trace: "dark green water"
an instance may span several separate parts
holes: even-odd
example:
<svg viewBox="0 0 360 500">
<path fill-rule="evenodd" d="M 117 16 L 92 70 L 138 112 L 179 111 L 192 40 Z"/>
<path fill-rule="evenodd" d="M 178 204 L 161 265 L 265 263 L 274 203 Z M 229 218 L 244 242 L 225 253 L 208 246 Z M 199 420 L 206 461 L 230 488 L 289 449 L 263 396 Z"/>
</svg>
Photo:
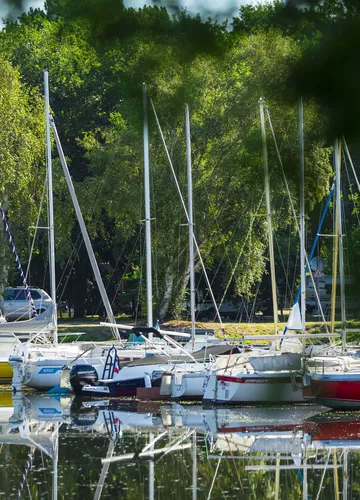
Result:
<svg viewBox="0 0 360 500">
<path fill-rule="evenodd" d="M 95 407 L 88 403 L 76 400 L 36 395 L 17 399 L 12 403 L 8 396 L 4 397 L 0 411 L 0 498 L 137 499 L 235 499 L 239 498 L 260 499 L 360 499 L 360 413 L 331 413 L 324 408 L 307 406 L 282 408 L 204 408 L 200 405 L 152 404 L 110 401 Z"/>
</svg>

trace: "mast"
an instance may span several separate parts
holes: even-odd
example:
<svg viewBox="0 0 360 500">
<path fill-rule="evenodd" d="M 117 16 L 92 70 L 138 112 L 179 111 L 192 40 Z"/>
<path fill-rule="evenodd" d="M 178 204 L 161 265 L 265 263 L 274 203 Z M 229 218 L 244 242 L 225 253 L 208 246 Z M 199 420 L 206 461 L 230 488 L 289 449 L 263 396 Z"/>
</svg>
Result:
<svg viewBox="0 0 360 500">
<path fill-rule="evenodd" d="M 167 145 L 166 144 L 164 137 L 157 114 L 155 108 L 153 101 L 150 99 L 154 114 L 159 130 L 161 138 L 169 163 L 174 179 L 176 186 L 186 218 L 189 224 L 189 215 L 181 191 L 174 168 Z M 211 285 L 202 257 L 199 246 L 194 235 L 193 238 L 194 243 L 199 259 L 200 263 L 202 267 L 204 277 L 208 287 L 209 293 L 215 309 L 223 333 L 226 333 L 223 325 L 221 316 L 219 312 L 219 309 L 212 291 Z"/>
<path fill-rule="evenodd" d="M 146 238 L 146 271 L 147 293 L 147 327 L 153 327 L 152 282 L 151 236 L 150 200 L 150 184 L 149 161 L 149 150 L 148 127 L 148 123 L 147 88 L 145 84 L 143 86 L 143 101 L 144 123 L 143 129 L 144 145 L 144 177 L 145 199 L 145 216 Z M 152 340 L 152 333 L 149 333 L 149 339 Z"/>
<path fill-rule="evenodd" d="M 192 449 L 193 455 L 193 460 L 192 479 L 192 500 L 197 500 L 197 440 L 196 431 L 195 429 L 193 436 L 193 445 Z"/>
<path fill-rule="evenodd" d="M 337 223 L 338 231 L 339 253 L 339 263 L 340 285 L 341 314 L 341 333 L 342 337 L 343 351 L 346 351 L 346 322 L 345 299 L 345 282 L 344 269 L 343 246 L 342 220 L 341 203 L 341 184 L 340 173 L 341 151 L 341 144 L 339 139 L 335 139 L 334 151 L 335 159 L 336 192 L 336 204 L 338 221 Z"/>
<path fill-rule="evenodd" d="M 348 461 L 348 448 L 346 447 L 343 452 L 343 494 L 342 499 L 344 500 L 348 500 L 348 488 L 349 482 Z"/>
<path fill-rule="evenodd" d="M 337 192 L 335 188 L 335 194 L 334 198 L 335 202 L 335 209 L 334 232 L 333 255 L 332 283 L 331 306 L 331 332 L 333 333 L 335 330 L 335 323 L 336 301 L 336 296 L 338 260 L 338 248 L 339 244 L 338 233 L 338 219 L 337 204 L 336 200 L 337 196 Z M 335 152 L 334 154 L 334 162 L 335 178 L 336 176 L 336 171 Z M 336 178 L 335 183 L 336 185 Z"/>
<path fill-rule="evenodd" d="M 188 192 L 188 206 L 189 228 L 189 262 L 190 284 L 190 299 L 191 321 L 192 349 L 194 352 L 195 348 L 195 285 L 194 262 L 194 247 L 193 214 L 192 170 L 191 153 L 191 140 L 190 129 L 189 108 L 186 103 L 185 110 L 186 136 L 187 168 Z"/>
<path fill-rule="evenodd" d="M 150 455 L 149 466 L 149 500 L 154 500 L 155 496 L 155 473 L 154 454 Z M 150 452 L 154 450 L 154 433 L 150 431 L 149 435 L 149 439 L 151 444 L 150 448 Z"/>
<path fill-rule="evenodd" d="M 53 450 L 53 460 L 52 483 L 52 500 L 57 500 L 58 498 L 58 468 L 59 446 L 59 428 L 61 424 L 57 423 L 56 424 L 56 430 L 54 434 L 55 436 Z"/>
<path fill-rule="evenodd" d="M 267 224 L 269 248 L 270 260 L 270 267 L 272 290 L 273 311 L 274 317 L 274 331 L 277 335 L 278 325 L 278 317 L 277 294 L 276 286 L 275 265 L 274 255 L 272 223 L 271 206 L 270 197 L 269 176 L 267 156 L 266 136 L 265 129 L 264 106 L 264 102 L 261 97 L 259 101 L 260 109 L 261 132 L 262 140 L 262 148 L 264 169 L 265 185 L 265 194 L 267 218 Z"/>
<path fill-rule="evenodd" d="M 57 131 L 53 118 L 52 118 L 50 123 L 53 130 L 58 153 L 73 204 L 88 255 L 103 303 L 110 323 L 115 324 L 115 319 L 113 313 L 101 276 L 87 230 L 77 198 L 65 157 Z M 111 328 L 113 334 L 116 339 L 121 339 L 117 328 Z"/>
<path fill-rule="evenodd" d="M 302 97 L 300 97 L 299 104 L 299 135 L 300 157 L 300 258 L 301 280 L 300 308 L 301 310 L 301 324 L 302 334 L 305 334 L 306 295 L 306 279 L 305 256 L 305 226 L 304 193 L 304 146 L 303 123 L 303 104 Z M 302 338 L 302 347 L 305 351 L 306 339 Z"/>
<path fill-rule="evenodd" d="M 50 139 L 50 116 L 49 93 L 48 71 L 44 70 L 44 84 L 45 106 L 46 132 L 46 162 L 48 186 L 48 215 L 49 237 L 49 251 L 50 283 L 50 294 L 53 301 L 52 318 L 54 326 L 54 343 L 57 344 L 57 311 L 56 290 L 55 267 L 55 250 L 54 227 L 53 195 L 52 172 L 51 144 Z"/>
</svg>

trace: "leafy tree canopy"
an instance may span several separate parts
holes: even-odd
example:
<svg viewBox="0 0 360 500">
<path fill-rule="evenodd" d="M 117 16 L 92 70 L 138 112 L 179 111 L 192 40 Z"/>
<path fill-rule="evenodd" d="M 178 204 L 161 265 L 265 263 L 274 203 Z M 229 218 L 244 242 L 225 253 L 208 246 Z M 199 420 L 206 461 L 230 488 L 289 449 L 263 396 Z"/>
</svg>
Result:
<svg viewBox="0 0 360 500">
<path fill-rule="evenodd" d="M 220 296 L 226 288 L 233 294 L 251 295 L 266 268 L 267 258 L 266 220 L 264 216 L 262 168 L 258 100 L 263 96 L 270 111 L 285 171 L 296 207 L 298 196 L 298 133 L 297 100 L 303 87 L 288 84 L 309 55 L 319 52 L 329 30 L 356 15 L 355 5 L 332 0 L 300 10 L 283 6 L 281 2 L 242 7 L 230 26 L 191 16 L 184 10 L 172 17 L 166 9 L 157 6 L 134 10 L 115 0 L 47 0 L 46 11 L 31 11 L 14 22 L 9 21 L 0 36 L 0 46 L 3 54 L 20 73 L 23 81 L 39 96 L 42 86 L 42 69 L 47 68 L 50 73 L 52 109 L 76 185 L 77 191 L 99 259 L 111 280 L 118 280 L 131 264 L 143 266 L 143 256 L 138 243 L 142 231 L 143 209 L 142 83 L 146 82 L 160 120 L 182 191 L 186 192 L 184 104 L 188 103 L 191 111 L 192 147 L 196 233 L 206 263 Z M 154 268 L 156 276 L 156 307 L 164 313 L 180 309 L 187 280 L 188 256 L 185 220 L 152 112 L 150 107 L 150 126 Z M 331 175 L 329 129 L 324 109 L 326 105 L 310 90 L 305 101 L 306 182 L 307 210 L 311 210 L 327 192 Z M 55 168 L 58 255 L 59 265 L 63 266 L 72 247 L 76 247 L 77 229 L 61 175 Z M 275 232 L 282 233 L 294 224 L 274 144 L 269 130 L 268 143 Z M 83 257 L 80 249 L 73 279 L 85 290 L 93 278 L 81 270 Z"/>
</svg>

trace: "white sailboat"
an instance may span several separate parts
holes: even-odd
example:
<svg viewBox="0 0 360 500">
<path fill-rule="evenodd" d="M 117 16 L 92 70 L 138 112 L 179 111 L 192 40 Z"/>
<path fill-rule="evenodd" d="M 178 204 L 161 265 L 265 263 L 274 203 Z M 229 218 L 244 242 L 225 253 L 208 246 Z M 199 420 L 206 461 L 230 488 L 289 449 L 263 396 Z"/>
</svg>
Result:
<svg viewBox="0 0 360 500">
<path fill-rule="evenodd" d="M 195 334 L 194 299 L 195 295 L 193 261 L 193 229 L 191 197 L 189 193 L 189 215 L 187 214 L 189 224 L 190 254 L 190 266 L 192 263 L 191 280 L 192 310 L 192 326 L 191 345 L 188 350 L 177 345 L 167 336 L 174 333 L 161 330 L 153 332 L 163 334 L 165 339 L 172 345 L 172 356 L 159 358 L 139 360 L 128 364 L 116 372 L 104 370 L 102 377 L 95 376 L 95 365 L 90 376 L 88 367 L 84 366 L 84 374 L 82 368 L 74 369 L 71 376 L 71 384 L 77 394 L 101 397 L 105 395 L 120 396 L 138 394 L 139 398 L 151 398 L 169 395 L 172 375 L 173 372 L 180 373 L 185 377 L 192 376 L 191 385 L 194 394 L 194 388 L 197 397 L 201 397 L 203 392 L 203 385 L 205 372 L 204 357 L 204 353 L 200 351 L 200 358 L 195 359 L 189 352 L 207 345 L 203 335 L 198 340 Z M 144 84 L 143 89 L 144 121 L 144 174 L 145 196 L 146 248 L 147 300 L 147 326 L 149 330 L 149 340 L 152 341 L 153 329 L 151 253 L 151 229 L 148 136 L 147 103 L 147 90 Z M 191 164 L 188 107 L 186 117 L 187 131 L 187 157 L 189 181 L 189 192 L 191 188 Z M 161 376 L 165 373 L 167 374 L 166 383 L 166 389 L 160 389 Z M 114 355 L 113 366 L 118 355 L 117 351 Z M 214 344 L 220 341 L 212 339 Z M 195 385 L 193 376 L 197 379 Z M 209 356 L 205 350 L 205 357 Z M 112 326 L 110 322 L 107 326 Z M 141 394 L 137 392 L 141 389 Z"/>
<path fill-rule="evenodd" d="M 266 140 L 264 108 L 264 100 L 259 100 L 264 169 L 265 175 L 265 193 L 269 247 L 274 321 L 274 345 L 270 351 L 229 356 L 227 360 L 217 360 L 216 367 L 208 378 L 204 394 L 204 401 L 222 403 L 272 403 L 303 402 L 302 387 L 302 382 L 300 373 L 302 348 L 298 338 L 292 335 L 286 335 L 279 346 L 279 338 L 277 329 L 278 319 L 277 296 L 273 242 L 272 222 Z M 301 254 L 304 249 L 301 245 Z"/>
<path fill-rule="evenodd" d="M 51 313 L 51 318 L 47 318 L 47 324 L 43 329 L 39 328 L 39 319 L 30 320 L 20 328 L 25 328 L 30 324 L 38 327 L 37 331 L 26 344 L 16 345 L 9 357 L 9 363 L 13 368 L 13 388 L 15 392 L 22 389 L 23 384 L 33 387 L 40 388 L 51 387 L 60 381 L 60 371 L 66 362 L 80 356 L 84 351 L 77 343 L 59 345 L 57 335 L 56 285 L 55 272 L 55 254 L 54 231 L 53 198 L 51 145 L 50 140 L 50 118 L 48 72 L 44 70 L 44 83 L 45 105 L 47 160 L 48 202 L 49 244 L 50 284 L 51 292 L 50 294 L 53 302 Z M 52 342 L 49 342 L 49 332 L 52 337 Z"/>
<path fill-rule="evenodd" d="M 104 303 L 109 321 L 106 325 L 112 330 L 117 348 L 120 360 L 127 361 L 143 357 L 150 352 L 157 354 L 179 353 L 181 350 L 175 342 L 171 342 L 167 335 L 162 335 L 155 345 L 152 339 L 153 333 L 151 275 L 150 207 L 149 202 L 149 172 L 147 126 L 147 121 L 144 122 L 144 151 L 146 200 L 147 254 L 148 319 L 149 332 L 147 336 L 142 335 L 143 343 L 138 346 L 120 339 L 119 328 L 126 329 L 130 327 L 116 324 L 108 297 L 106 293 L 80 208 L 54 121 L 49 112 L 49 97 L 48 74 L 45 70 L 44 74 L 45 86 L 45 99 L 47 142 L 47 158 L 49 201 L 49 226 L 51 293 L 54 304 L 56 305 L 54 232 L 52 194 L 51 150 L 50 141 L 50 126 L 53 131 L 58 152 L 85 244 L 100 293 Z M 18 391 L 25 385 L 32 388 L 41 389 L 46 389 L 59 386 L 63 368 L 82 364 L 95 366 L 99 379 L 103 376 L 107 352 L 113 343 L 86 343 L 58 344 L 57 339 L 57 321 L 56 306 L 54 305 L 50 324 L 45 327 L 50 328 L 54 339 L 53 343 L 34 347 L 34 341 L 26 345 L 16 346 L 11 356 L 11 364 L 14 368 L 13 387 Z M 42 331 L 37 330 L 37 336 L 43 340 L 44 336 Z M 145 92 L 144 103 L 146 98 L 146 88 Z M 172 332 L 163 332 L 170 335 Z M 28 325 L 24 323 L 25 330 Z"/>
</svg>

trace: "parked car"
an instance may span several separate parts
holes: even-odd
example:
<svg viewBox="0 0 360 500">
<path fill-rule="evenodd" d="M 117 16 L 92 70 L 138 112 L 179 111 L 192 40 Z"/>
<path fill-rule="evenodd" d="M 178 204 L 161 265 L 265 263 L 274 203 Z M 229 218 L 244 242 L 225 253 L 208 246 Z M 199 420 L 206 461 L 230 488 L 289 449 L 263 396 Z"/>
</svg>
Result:
<svg viewBox="0 0 360 500">
<path fill-rule="evenodd" d="M 4 317 L 9 321 L 30 319 L 32 317 L 33 313 L 32 307 L 28 299 L 27 301 L 25 288 L 20 286 L 17 287 L 5 289 L 4 296 Z M 43 290 L 37 287 L 29 287 L 30 292 L 35 305 L 35 308 L 38 314 L 40 314 L 47 310 L 51 311 L 52 300 L 48 294 Z"/>
</svg>

